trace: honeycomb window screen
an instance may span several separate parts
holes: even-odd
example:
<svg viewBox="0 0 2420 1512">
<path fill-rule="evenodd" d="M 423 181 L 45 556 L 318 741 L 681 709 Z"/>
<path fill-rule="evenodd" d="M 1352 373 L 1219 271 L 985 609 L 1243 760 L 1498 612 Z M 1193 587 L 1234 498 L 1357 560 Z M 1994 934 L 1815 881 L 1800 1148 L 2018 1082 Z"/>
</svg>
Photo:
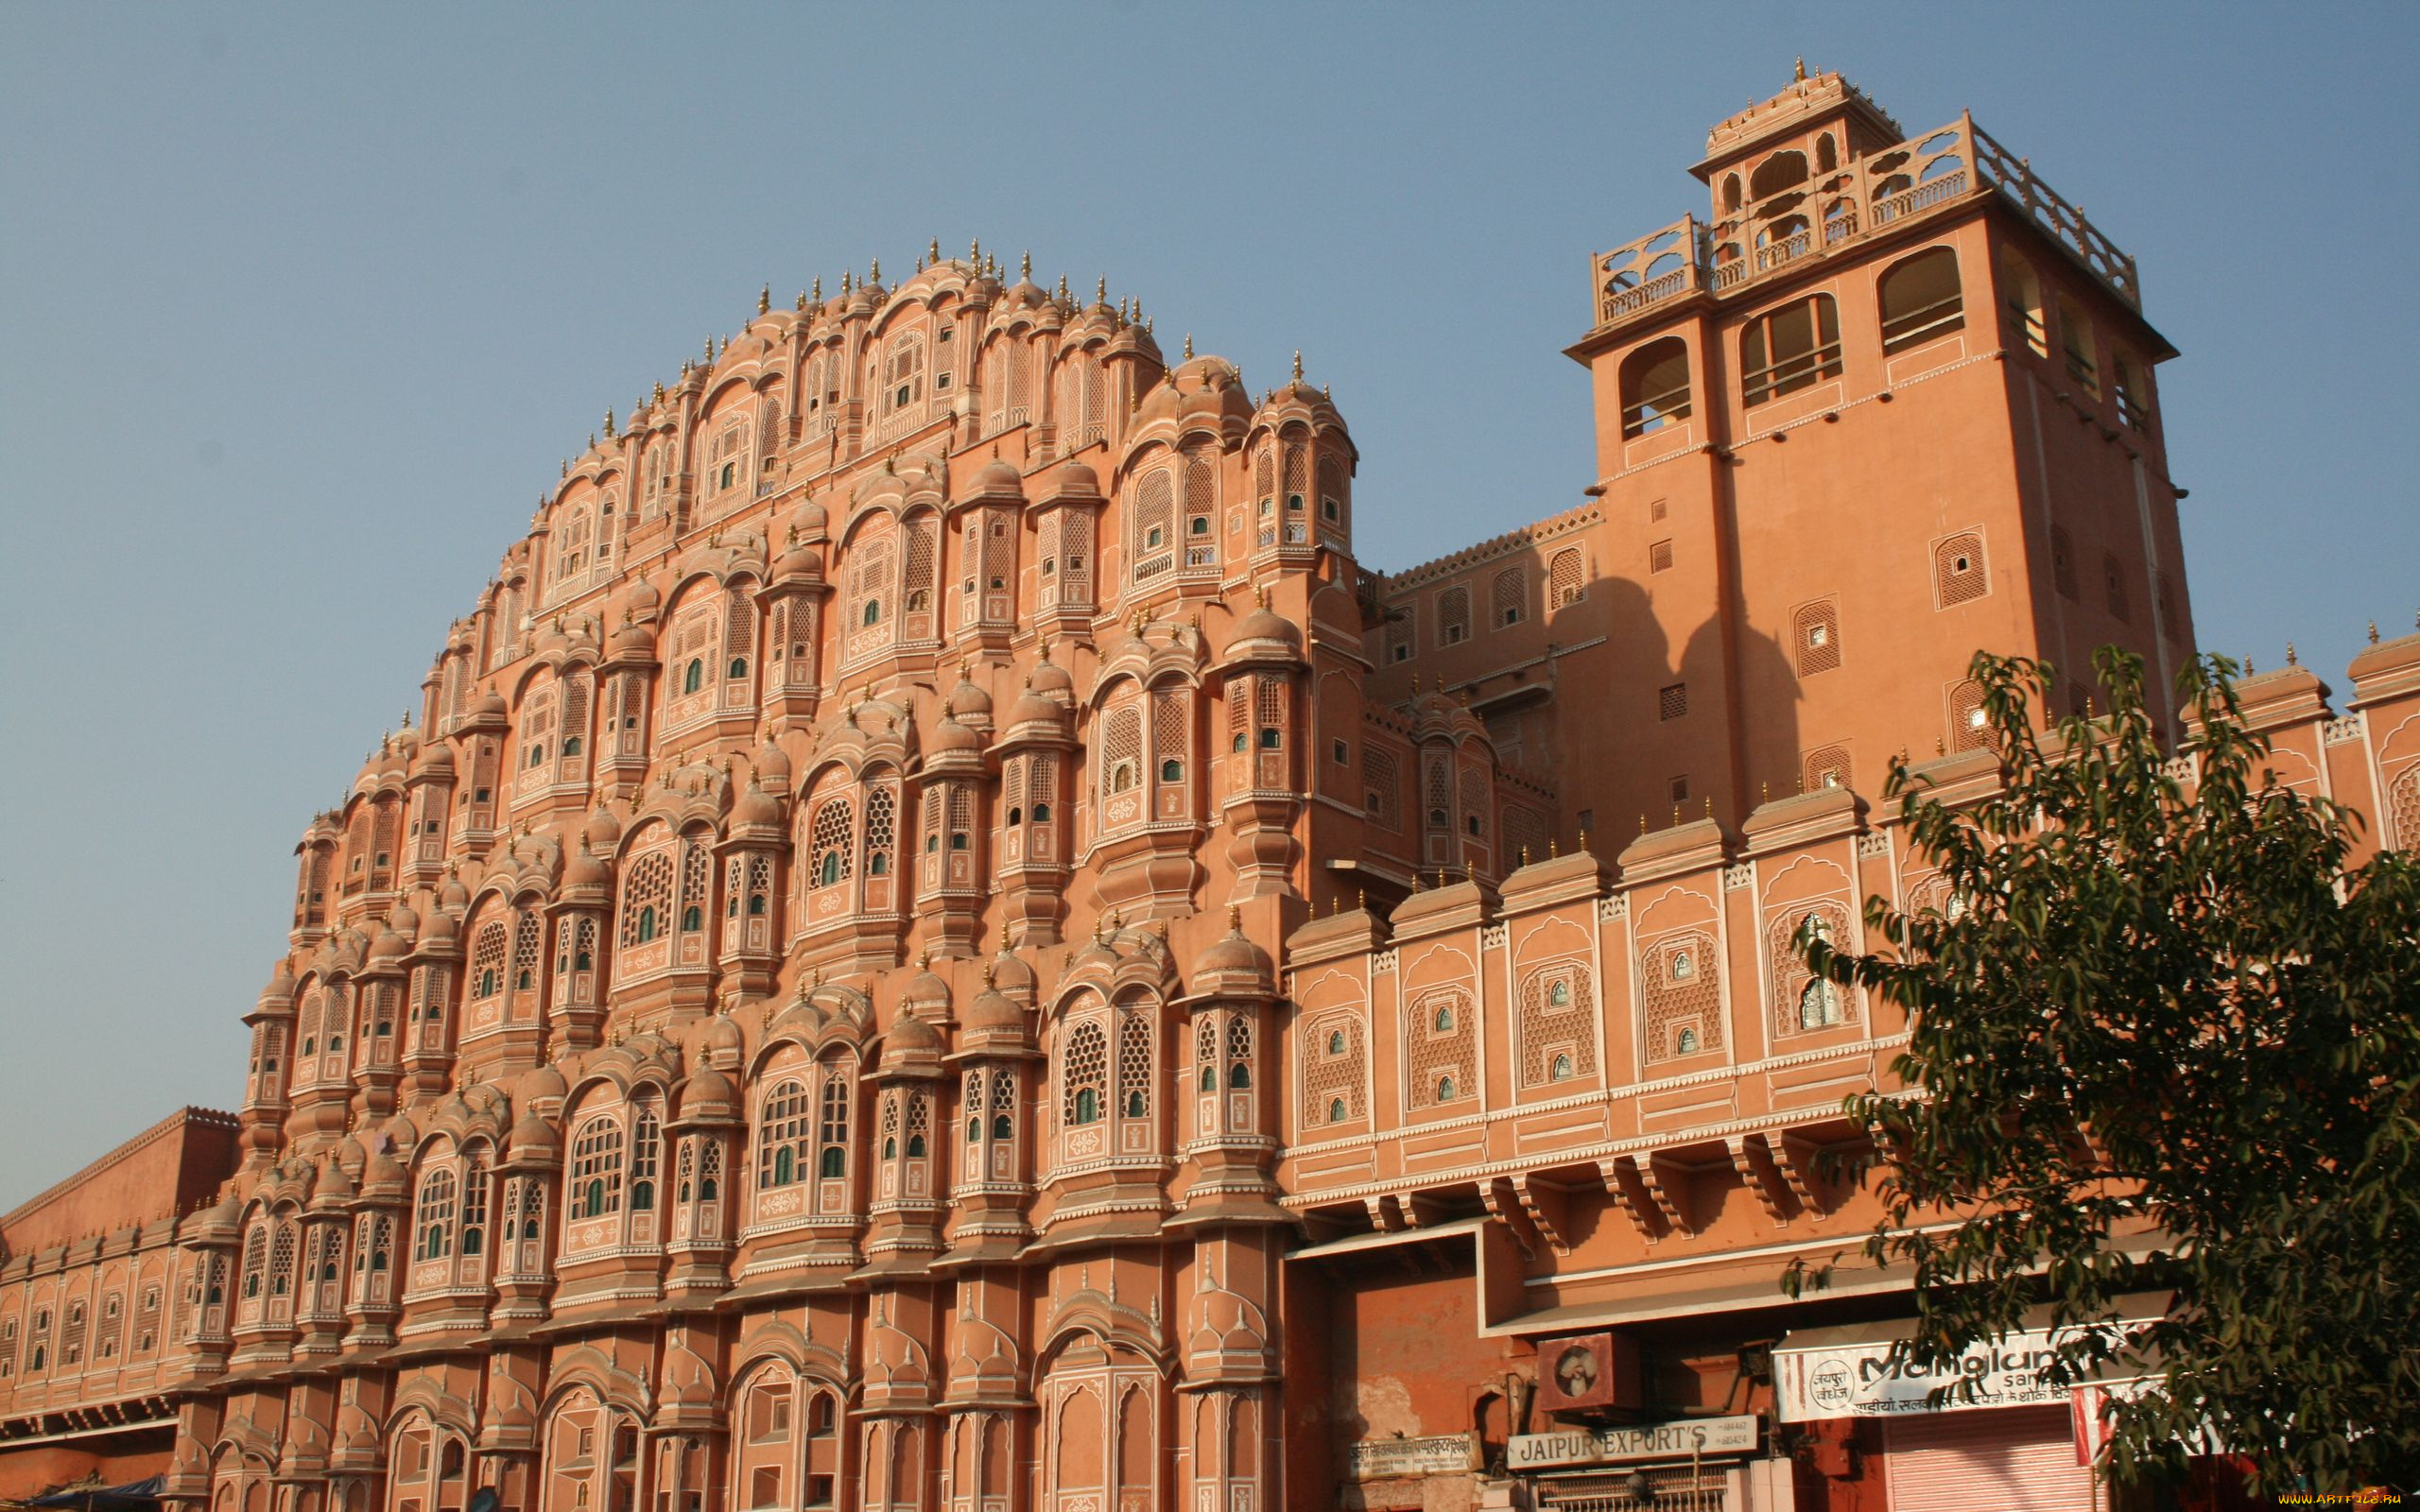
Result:
<svg viewBox="0 0 2420 1512">
<path fill-rule="evenodd" d="M 1530 971 L 1522 980 L 1518 1005 L 1521 1080 L 1527 1089 L 1596 1074 L 1596 1057 L 1592 986 L 1583 961 L 1563 961 Z"/>
<path fill-rule="evenodd" d="M 1416 651 L 1418 621 L 1416 604 L 1406 602 L 1392 607 L 1388 611 L 1385 639 L 1386 658 L 1389 663 L 1409 661 Z"/>
<path fill-rule="evenodd" d="M 1671 721 L 1685 717 L 1688 711 L 1686 683 L 1675 683 L 1660 688 L 1656 698 L 1659 721 Z"/>
<path fill-rule="evenodd" d="M 1837 606 L 1829 600 L 1805 605 L 1794 613 L 1792 627 L 1792 647 L 1799 676 L 1804 677 L 1834 669 L 1841 665 L 1841 653 Z"/>
<path fill-rule="evenodd" d="M 1366 815 L 1374 824 L 1391 831 L 1400 831 L 1399 767 L 1395 755 L 1365 743 L 1362 753 L 1362 767 Z"/>
<path fill-rule="evenodd" d="M 1767 964 L 1772 991 L 1771 1011 L 1773 1032 L 1785 1036 L 1853 1022 L 1856 1017 L 1853 993 L 1836 984 L 1817 979 L 1806 966 L 1797 942 L 1802 929 L 1837 947 L 1846 948 L 1851 939 L 1849 909 L 1839 902 L 1826 900 L 1786 904 L 1776 909 L 1767 925 Z"/>
<path fill-rule="evenodd" d="M 1689 1053 L 1720 1049 L 1724 1040 L 1720 1011 L 1720 964 L 1711 935 L 1693 930 L 1659 936 L 1644 949 L 1639 968 L 1645 985 L 1646 1058 L 1652 1062 Z"/>
<path fill-rule="evenodd" d="M 1301 1123 L 1306 1130 L 1328 1125 L 1361 1121 L 1365 1116 L 1366 1057 L 1361 1019 L 1350 1012 L 1331 1012 L 1315 1016 L 1305 1023 L 1302 1050 L 1303 1090 Z"/>
<path fill-rule="evenodd" d="M 1419 993 L 1408 1006 L 1405 1026 L 1407 1107 L 1416 1109 L 1432 1108 L 1477 1099 L 1474 1014 L 1470 1013 L 1468 993 L 1459 988 Z"/>
<path fill-rule="evenodd" d="M 1470 634 L 1470 593 L 1466 586 L 1458 585 L 1443 591 L 1438 597 L 1438 620 L 1437 632 L 1439 644 L 1451 646 L 1467 640 Z"/>
<path fill-rule="evenodd" d="M 1982 597 L 1990 592 L 1981 532 L 1963 532 L 1940 541 L 1933 550 L 1934 579 L 1937 607 L 1944 609 Z"/>
<path fill-rule="evenodd" d="M 1062 1120 L 1068 1127 L 1097 1123 L 1102 1115 L 1107 1090 L 1107 1035 L 1098 1021 L 1077 1024 L 1068 1037 L 1061 1069 L 1063 1095 Z"/>
<path fill-rule="evenodd" d="M 1117 1108 L 1122 1117 L 1133 1118 L 1147 1117 L 1150 1110 L 1153 1075 L 1153 1038 L 1151 1021 L 1141 1009 L 1130 1007 L 1120 1016 L 1116 1069 Z"/>
<path fill-rule="evenodd" d="M 1491 587 L 1491 620 L 1495 628 L 1519 624 L 1527 615 L 1528 575 L 1525 568 L 1514 567 L 1503 570 L 1495 575 Z"/>
<path fill-rule="evenodd" d="M 1670 570 L 1674 564 L 1674 554 L 1673 543 L 1669 539 L 1652 542 L 1649 549 L 1649 564 L 1651 573 L 1658 574 Z"/>
<path fill-rule="evenodd" d="M 845 880 L 852 874 L 854 864 L 854 807 L 847 798 L 832 798 L 817 809 L 809 831 L 809 886 L 826 886 Z"/>
<path fill-rule="evenodd" d="M 1991 731 L 1980 687 L 1970 679 L 1952 684 L 1947 696 L 1948 714 L 1947 749 L 1961 751 L 1988 748 L 1991 743 Z"/>
<path fill-rule="evenodd" d="M 1850 758 L 1845 745 L 1828 745 L 1805 752 L 1801 759 L 1802 775 L 1801 785 L 1803 791 L 1813 792 L 1827 788 L 1848 789 L 1852 786 Z"/>
<path fill-rule="evenodd" d="M 1584 595 L 1583 571 L 1582 554 L 1577 548 L 1566 548 L 1555 553 L 1548 563 L 1548 601 L 1551 608 L 1560 609 L 1579 602 Z"/>
</svg>

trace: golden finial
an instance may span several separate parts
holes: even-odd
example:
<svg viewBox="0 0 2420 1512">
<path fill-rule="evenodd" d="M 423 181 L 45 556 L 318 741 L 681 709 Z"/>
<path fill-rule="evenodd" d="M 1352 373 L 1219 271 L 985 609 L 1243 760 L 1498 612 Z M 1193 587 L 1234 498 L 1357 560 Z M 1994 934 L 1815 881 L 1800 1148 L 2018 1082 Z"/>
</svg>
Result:
<svg viewBox="0 0 2420 1512">
<path fill-rule="evenodd" d="M 999 939 L 1000 954 L 1007 954 L 1011 950 L 1011 924 L 1004 918 L 1000 925 Z"/>
<path fill-rule="evenodd" d="M 665 389 L 660 381 L 656 381 L 653 386 L 651 398 L 652 402 L 658 404 L 662 403 L 665 397 Z"/>
<path fill-rule="evenodd" d="M 1058 301 L 1063 303 L 1069 302 L 1069 298 L 1066 275 L 1063 272 L 1058 279 L 1055 293 L 1055 297 Z"/>
<path fill-rule="evenodd" d="M 1240 933 L 1240 911 L 1239 906 L 1231 904 L 1228 910 L 1228 918 L 1231 933 Z"/>
<path fill-rule="evenodd" d="M 1711 819 L 1713 815 L 1711 796 L 1707 795 L 1703 801 L 1703 815 L 1705 818 Z"/>
<path fill-rule="evenodd" d="M 1188 332 L 1184 338 L 1184 360 L 1190 361 L 1194 356 L 1193 335 Z"/>
<path fill-rule="evenodd" d="M 1416 895 L 1423 890 L 1423 875 L 1415 867 L 1411 878 L 1411 892 Z"/>
<path fill-rule="evenodd" d="M 1357 887 L 1356 897 L 1357 901 L 1357 910 L 1366 910 L 1366 889 Z"/>
<path fill-rule="evenodd" d="M 941 255 L 939 251 L 938 238 L 934 237 L 930 242 L 928 251 L 928 259 L 931 264 L 937 265 L 941 260 Z"/>
<path fill-rule="evenodd" d="M 1020 274 L 1021 278 L 1029 281 L 1031 269 L 1031 258 L 1029 249 L 1022 254 Z"/>
<path fill-rule="evenodd" d="M 1683 822 L 1681 805 L 1675 804 L 1672 810 L 1672 824 L 1677 827 Z"/>
<path fill-rule="evenodd" d="M 821 294 L 820 274 L 812 278 L 809 298 L 812 302 L 820 306 L 823 298 Z"/>
<path fill-rule="evenodd" d="M 2286 661 L 2290 667 L 2298 665 L 2297 654 L 2293 643 L 2290 641 L 2287 644 Z"/>
<path fill-rule="evenodd" d="M 2375 644 L 2378 643 L 2379 635 L 2375 620 L 2368 622 L 2367 634 L 2369 644 Z"/>
<path fill-rule="evenodd" d="M 1588 850 L 1588 830 L 1583 826 L 1579 829 L 1578 833 L 1579 850 L 1584 853 Z"/>
<path fill-rule="evenodd" d="M 1102 917 L 1096 913 L 1092 927 L 1092 939 L 1095 944 L 1100 943 L 1102 938 Z"/>
<path fill-rule="evenodd" d="M 870 270 L 868 282 L 869 286 L 880 284 L 880 270 L 879 258 L 875 257 L 870 261 Z"/>
<path fill-rule="evenodd" d="M 1292 378 L 1294 382 L 1299 384 L 1303 378 L 1303 364 L 1301 352 L 1297 349 L 1293 352 L 1292 362 Z"/>
<path fill-rule="evenodd" d="M 1760 782 L 1760 803 L 1770 802 L 1770 782 L 1768 781 Z"/>
<path fill-rule="evenodd" d="M 1796 59 L 1794 77 L 1794 82 L 1804 82 L 1806 78 L 1806 67 L 1803 57 Z"/>
<path fill-rule="evenodd" d="M 807 309 L 808 305 L 806 291 L 800 291 L 796 299 L 794 307 L 796 312 L 804 314 Z"/>
<path fill-rule="evenodd" d="M 1518 865 L 1521 868 L 1530 865 L 1530 848 L 1526 843 L 1518 848 Z"/>
<path fill-rule="evenodd" d="M 760 287 L 760 295 L 757 307 L 757 314 L 761 316 L 769 313 L 769 283 Z"/>
<path fill-rule="evenodd" d="M 995 988 L 995 970 L 994 963 L 987 960 L 982 966 L 982 980 L 987 990 Z"/>
<path fill-rule="evenodd" d="M 1258 608 L 1265 610 L 1269 605 L 1269 593 L 1266 584 L 1256 585 L 1256 602 Z"/>
<path fill-rule="evenodd" d="M 1945 754 L 1945 740 L 1942 737 L 1936 736 L 1936 756 Z"/>
<path fill-rule="evenodd" d="M 715 340 L 711 335 L 705 339 L 704 348 L 704 359 L 710 366 L 715 356 Z"/>
<path fill-rule="evenodd" d="M 1105 274 L 1098 279 L 1097 285 L 1097 303 L 1106 305 L 1106 284 Z"/>
<path fill-rule="evenodd" d="M 605 412 L 603 428 L 604 434 L 609 439 L 616 436 L 616 421 L 615 413 L 610 406 Z"/>
</svg>

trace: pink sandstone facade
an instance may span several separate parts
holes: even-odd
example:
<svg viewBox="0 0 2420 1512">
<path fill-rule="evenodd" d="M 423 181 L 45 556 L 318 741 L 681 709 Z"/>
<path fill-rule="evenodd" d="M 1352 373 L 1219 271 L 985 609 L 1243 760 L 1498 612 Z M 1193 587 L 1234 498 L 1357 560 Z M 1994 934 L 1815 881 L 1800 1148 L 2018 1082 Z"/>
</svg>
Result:
<svg viewBox="0 0 2420 1512">
<path fill-rule="evenodd" d="M 1964 664 L 1982 645 L 2075 667 L 2115 641 L 2169 675 L 2195 646 L 2152 366 L 2173 353 L 2142 316 L 2134 265 L 1968 118 L 1911 136 L 1835 75 L 1818 75 L 1714 129 L 1700 164 L 1710 210 L 1591 260 L 1586 333 L 1568 351 L 1594 385 L 1599 475 L 1578 508 L 1401 574 L 1357 565 L 1356 446 L 1335 403 L 1300 375 L 1256 391 L 1222 358 L 1165 355 L 1134 308 L 1006 277 L 979 251 L 757 314 L 591 440 L 442 644 L 414 715 L 302 835 L 291 935 L 251 1012 L 240 1112 L 184 1115 L 0 1225 L 0 1494 L 157 1470 L 190 1512 L 463 1512 L 483 1487 L 512 1512 L 789 1512 L 821 1506 L 1004 1512 L 1649 1504 L 1668 1509 L 1910 1507 L 1994 1452 L 2072 1486 L 2064 1405 L 1903 1420 L 1791 1407 L 1792 1343 L 1905 1314 L 1892 1277 L 1785 1306 L 1779 1267 L 1853 1243 L 1875 1210 L 1817 1170 L 1906 1030 L 1893 1007 L 1808 982 L 1787 942 L 1810 915 L 1854 941 L 1861 898 L 1937 892 L 1874 793 L 1903 750 L 1957 794 L 1991 785 Z M 2299 666 L 2246 682 L 2286 780 L 2361 808 L 2378 844 L 2420 842 L 2420 635 L 2357 660 L 2345 712 Z M 1630 1423 L 1699 1425 L 1696 1460 L 1612 1438 L 1538 1448 L 1565 1390 Z"/>
</svg>

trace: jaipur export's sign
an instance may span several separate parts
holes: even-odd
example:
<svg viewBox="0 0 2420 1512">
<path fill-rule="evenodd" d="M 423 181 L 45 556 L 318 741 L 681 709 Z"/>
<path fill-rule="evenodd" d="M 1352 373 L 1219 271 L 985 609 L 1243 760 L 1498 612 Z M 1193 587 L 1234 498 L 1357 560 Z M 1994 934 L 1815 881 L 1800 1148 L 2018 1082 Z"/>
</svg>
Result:
<svg viewBox="0 0 2420 1512">
<path fill-rule="evenodd" d="M 1679 1420 L 1654 1424 L 1599 1428 L 1596 1430 L 1513 1435 L 1507 1444 L 1507 1468 L 1518 1470 L 1589 1464 L 1751 1452 L 1757 1445 L 1757 1420 L 1752 1415 Z"/>
<path fill-rule="evenodd" d="M 1999 1342 L 1977 1345 L 1943 1367 L 1926 1368 L 1910 1360 L 1893 1360 L 1888 1340 L 1774 1352 L 1776 1415 L 1785 1422 L 1846 1417 L 1893 1417 L 1934 1412 L 2067 1402 L 2068 1388 L 2050 1383 L 2044 1375 L 2055 1357 L 2046 1333 L 2012 1333 Z M 1936 1407 L 1927 1399 L 1936 1388 L 1957 1388 L 1964 1380 L 1973 1382 L 1973 1396 L 1953 1395 Z"/>
</svg>

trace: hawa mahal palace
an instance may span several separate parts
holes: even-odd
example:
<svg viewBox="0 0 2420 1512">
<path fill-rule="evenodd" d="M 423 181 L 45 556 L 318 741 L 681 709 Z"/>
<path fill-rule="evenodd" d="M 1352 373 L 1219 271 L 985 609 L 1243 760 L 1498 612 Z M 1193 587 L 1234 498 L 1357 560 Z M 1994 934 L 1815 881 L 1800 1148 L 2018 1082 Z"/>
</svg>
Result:
<svg viewBox="0 0 2420 1512">
<path fill-rule="evenodd" d="M 1859 1370 L 1910 1304 L 1889 1271 L 1785 1301 L 1780 1267 L 1854 1246 L 1877 1210 L 1822 1157 L 1859 1144 L 1842 1097 L 1885 1086 L 1907 1025 L 1895 1006 L 1808 979 L 1789 942 L 1807 921 L 1855 942 L 1868 894 L 1921 904 L 1940 892 L 1877 792 L 1896 752 L 1957 797 L 1997 782 L 1966 664 L 1979 646 L 2081 667 L 2116 642 L 2165 684 L 2196 646 L 2154 367 L 2175 353 L 2144 318 L 2135 262 L 1969 117 L 1910 134 L 1838 75 L 1802 75 L 1707 135 L 1704 210 L 1592 258 L 1571 357 L 1593 386 L 1598 475 L 1575 508 L 1401 573 L 1358 565 L 1356 446 L 1338 404 L 1301 372 L 1257 390 L 1224 358 L 1164 352 L 1136 306 L 1040 286 L 977 250 L 757 313 L 590 440 L 438 649 L 412 718 L 300 834 L 290 936 L 224 1052 L 243 1072 L 234 1113 L 184 1109 L 0 1221 L 0 1494 L 140 1479 L 174 1512 L 1261 1512 L 1267 1508 L 1881 1509 L 1976 1504 L 1977 1476 L 2013 1475 L 2027 1506 L 2091 1505 L 2064 1397 L 1960 1412 L 1876 1408 Z M 2287 664 L 2243 683 L 2283 780 L 2362 809 L 2374 844 L 2420 842 L 2420 636 L 2372 637 L 2341 713 L 2312 671 Z"/>
</svg>

